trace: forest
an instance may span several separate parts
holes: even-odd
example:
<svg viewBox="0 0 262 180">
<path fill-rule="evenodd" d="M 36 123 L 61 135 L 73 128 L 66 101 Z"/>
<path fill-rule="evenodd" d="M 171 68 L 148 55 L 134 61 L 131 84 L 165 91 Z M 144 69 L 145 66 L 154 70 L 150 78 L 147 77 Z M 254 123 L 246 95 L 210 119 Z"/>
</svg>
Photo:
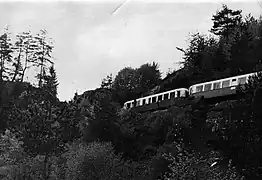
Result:
<svg viewBox="0 0 262 180">
<path fill-rule="evenodd" d="M 57 88 L 59 84 L 55 67 L 55 61 L 52 55 L 54 46 L 46 30 L 41 30 L 36 35 L 29 31 L 21 32 L 12 37 L 7 27 L 0 36 L 0 178 L 6 180 L 84 180 L 88 179 L 105 180 L 131 179 L 146 180 L 251 180 L 259 180 L 262 176 L 261 138 L 262 126 L 262 75 L 254 76 L 244 88 L 238 88 L 236 99 L 208 105 L 202 98 L 190 103 L 155 112 L 137 113 L 121 109 L 124 102 L 146 95 L 182 87 L 188 88 L 191 84 L 258 71 L 262 70 L 262 17 L 256 19 L 250 14 L 244 17 L 241 10 L 233 10 L 224 5 L 211 16 L 213 24 L 210 28 L 210 35 L 195 33 L 191 34 L 188 46 L 185 50 L 180 70 L 169 71 L 163 80 L 157 62 L 142 64 L 139 68 L 125 67 L 114 77 L 111 73 L 101 81 L 101 86 L 94 90 L 87 91 L 82 94 L 75 93 L 69 101 L 60 101 L 57 95 Z M 33 81 L 28 81 L 25 74 L 34 69 L 35 76 Z"/>
</svg>

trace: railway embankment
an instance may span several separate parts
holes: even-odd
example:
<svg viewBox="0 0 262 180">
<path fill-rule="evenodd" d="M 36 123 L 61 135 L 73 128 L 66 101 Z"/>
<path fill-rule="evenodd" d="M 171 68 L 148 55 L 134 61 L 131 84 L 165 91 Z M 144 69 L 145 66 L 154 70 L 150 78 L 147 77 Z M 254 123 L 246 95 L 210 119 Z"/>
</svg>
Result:
<svg viewBox="0 0 262 180">
<path fill-rule="evenodd" d="M 241 172 L 245 168 L 255 173 L 244 173 L 247 174 L 254 174 L 258 172 L 258 168 L 252 166 L 260 164 L 254 157 L 260 155 L 252 152 L 258 152 L 259 146 L 259 135 L 258 131 L 259 127 L 258 121 L 261 101 L 258 101 L 259 97 L 259 91 L 251 91 L 251 93 L 247 93 L 234 100 L 226 100 L 214 103 L 210 103 L 204 99 L 193 99 L 176 102 L 166 109 L 162 109 L 155 111 L 146 111 L 142 113 L 138 113 L 133 111 L 117 113 L 113 112 L 119 108 L 114 106 L 110 100 L 106 103 L 100 100 L 96 101 L 90 101 L 94 104 L 98 104 L 98 109 L 94 111 L 94 122 L 97 121 L 95 132 L 100 139 L 106 139 L 112 143 L 116 151 L 121 153 L 127 159 L 139 160 L 157 158 L 156 162 L 165 161 L 164 165 L 160 166 L 168 168 L 162 168 L 161 173 L 170 171 L 169 165 L 174 167 L 174 160 L 164 158 L 168 154 L 172 154 L 172 158 L 186 158 L 175 168 L 180 168 L 188 163 L 198 164 L 185 167 L 181 171 L 185 172 L 185 169 L 192 170 L 192 166 L 197 166 L 194 172 L 204 171 L 207 175 L 210 170 L 207 170 L 214 161 L 218 161 L 217 166 L 223 170 L 220 171 L 228 171 L 232 167 L 237 168 L 237 172 Z M 204 159 L 204 166 L 197 163 L 201 158 Z M 247 158 L 255 159 L 252 164 Z M 247 167 L 248 164 L 251 168 Z"/>
</svg>

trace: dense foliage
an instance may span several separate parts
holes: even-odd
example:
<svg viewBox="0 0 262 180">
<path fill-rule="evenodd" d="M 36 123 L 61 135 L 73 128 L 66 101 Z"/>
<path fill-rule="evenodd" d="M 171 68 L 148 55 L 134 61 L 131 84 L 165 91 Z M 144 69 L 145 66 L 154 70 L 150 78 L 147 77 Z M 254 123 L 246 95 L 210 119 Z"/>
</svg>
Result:
<svg viewBox="0 0 262 180">
<path fill-rule="evenodd" d="M 163 83 L 163 89 L 177 88 L 181 85 L 185 87 L 192 84 L 231 76 L 253 72 L 256 70 L 261 69 L 261 63 L 262 55 L 260 50 L 262 41 L 262 19 L 256 19 L 249 14 L 249 15 L 243 18 L 240 10 L 235 11 L 230 9 L 225 5 L 223 5 L 222 9 L 213 16 L 213 26 L 210 31 L 215 34 L 207 35 L 199 33 L 195 33 L 190 36 L 188 49 L 186 48 L 184 56 L 183 68 L 168 75 L 171 77 L 166 80 L 170 83 Z"/>
<path fill-rule="evenodd" d="M 124 67 L 114 78 L 111 74 L 102 80 L 101 87 L 93 91 L 87 91 L 81 95 L 75 94 L 70 102 L 61 102 L 57 97 L 57 87 L 59 83 L 57 79 L 52 53 L 53 46 L 45 30 L 41 30 L 39 34 L 34 35 L 29 31 L 17 34 L 16 39 L 12 40 L 7 28 L 0 37 L 0 126 L 1 133 L 0 144 L 0 176 L 6 179 L 58 179 L 65 180 L 78 179 L 142 179 L 146 180 L 167 179 L 203 179 L 212 180 L 228 179 L 233 180 L 254 179 L 261 179 L 261 139 L 262 75 L 255 76 L 244 88 L 238 88 L 236 100 L 229 100 L 215 104 L 209 104 L 203 99 L 195 100 L 182 106 L 176 105 L 165 110 L 153 112 L 137 113 L 120 109 L 124 102 L 151 93 L 168 90 L 173 88 L 186 87 L 194 83 L 261 70 L 262 19 L 256 19 L 250 15 L 243 17 L 241 10 L 231 10 L 225 5 L 213 15 L 213 25 L 210 31 L 212 35 L 208 36 L 200 33 L 191 34 L 188 47 L 185 51 L 182 69 L 169 73 L 162 81 L 158 64 L 154 62 L 141 65 L 139 68 Z M 36 76 L 37 83 L 24 82 L 26 75 L 33 67 L 38 69 Z"/>
<path fill-rule="evenodd" d="M 153 62 L 152 64 L 148 63 L 142 65 L 138 68 L 136 69 L 130 68 L 132 67 L 127 67 L 119 71 L 115 78 L 113 80 L 112 74 L 108 76 L 102 81 L 101 86 L 103 88 L 108 88 L 112 90 L 112 95 L 114 100 L 122 105 L 125 102 L 139 97 L 146 93 L 153 88 L 159 84 L 161 80 L 161 74 L 159 69 L 159 65 L 157 63 Z"/>
</svg>

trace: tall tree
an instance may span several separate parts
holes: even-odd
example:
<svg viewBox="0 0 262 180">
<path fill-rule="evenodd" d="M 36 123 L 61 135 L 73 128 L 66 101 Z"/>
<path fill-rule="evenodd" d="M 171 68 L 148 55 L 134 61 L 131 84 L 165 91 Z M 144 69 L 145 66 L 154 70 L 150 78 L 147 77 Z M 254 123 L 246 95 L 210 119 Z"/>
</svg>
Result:
<svg viewBox="0 0 262 180">
<path fill-rule="evenodd" d="M 34 52 L 35 53 L 37 50 L 37 43 L 35 39 L 31 33 L 31 31 L 25 31 L 16 35 L 16 50 L 19 51 L 15 54 L 17 54 L 17 61 L 23 62 L 21 75 L 20 80 L 22 82 L 23 82 L 25 74 L 28 69 L 28 68 L 32 67 L 33 64 L 32 63 L 36 61 Z"/>
<path fill-rule="evenodd" d="M 256 62 L 253 50 L 252 50 L 254 47 L 254 37 L 248 26 L 246 23 L 242 25 L 241 30 L 238 37 L 235 38 L 235 43 L 233 43 L 231 53 L 231 59 L 230 68 L 233 70 L 234 74 L 247 73 L 251 72 L 255 66 Z"/>
<path fill-rule="evenodd" d="M 138 68 L 136 69 L 130 68 L 132 67 L 127 67 L 119 71 L 114 80 L 112 86 L 113 93 L 114 99 L 115 99 L 121 104 L 128 100 L 132 100 L 133 99 L 138 98 L 143 94 L 147 92 L 159 84 L 161 80 L 161 73 L 159 69 L 159 65 L 155 62 L 151 63 L 153 64 L 147 63 L 142 65 Z"/>
<path fill-rule="evenodd" d="M 148 91 L 158 85 L 160 85 L 159 84 L 161 80 L 161 73 L 159 69 L 159 64 L 158 64 L 155 62 L 151 63 L 153 64 L 148 63 L 141 65 L 136 71 L 137 78 L 139 81 L 139 86 L 137 92 L 140 95 Z"/>
<path fill-rule="evenodd" d="M 215 16 L 214 14 L 212 19 L 213 21 L 213 25 L 210 31 L 216 35 L 227 37 L 234 29 L 236 26 L 242 22 L 242 14 L 241 16 L 242 11 L 241 10 L 237 10 L 235 11 L 228 8 L 227 5 L 223 4 L 222 6 L 222 10 L 216 12 Z"/>
<path fill-rule="evenodd" d="M 80 94 L 79 96 L 77 90 L 74 94 L 73 99 L 72 98 L 71 102 L 74 102 L 78 104 L 80 103 Z"/>
<path fill-rule="evenodd" d="M 199 72 L 202 68 L 203 58 L 203 51 L 205 50 L 206 44 L 206 36 L 199 33 L 195 33 L 197 34 L 192 34 L 190 41 L 189 46 L 186 50 L 184 60 L 184 67 L 187 68 L 193 68 L 195 72 Z"/>
<path fill-rule="evenodd" d="M 53 64 L 49 69 L 49 73 L 47 74 L 44 73 L 43 80 L 44 80 L 43 87 L 47 88 L 54 97 L 57 97 L 57 92 L 58 82 L 56 72 Z"/>
<path fill-rule="evenodd" d="M 10 66 L 9 68 L 11 61 L 12 63 L 12 54 L 13 50 L 12 49 L 12 45 L 11 41 L 10 34 L 8 31 L 8 28 L 6 28 L 4 32 L 0 37 L 0 82 L 2 82 L 4 80 L 9 80 L 9 74 Z M 9 67 L 8 65 L 9 63 Z"/>
<path fill-rule="evenodd" d="M 114 80 L 113 87 L 115 93 L 114 96 L 117 101 L 119 101 L 120 104 L 123 104 L 125 101 L 137 98 L 136 91 L 139 85 L 139 79 L 137 79 L 136 72 L 136 70 L 130 67 L 127 67 L 119 71 Z"/>
<path fill-rule="evenodd" d="M 51 39 L 47 37 L 47 31 L 45 30 L 40 30 L 40 34 L 39 32 L 34 38 L 36 40 L 37 46 L 37 50 L 34 54 L 34 61 L 35 65 L 40 68 L 40 72 L 38 73 L 36 77 L 38 78 L 38 86 L 41 87 L 42 87 L 43 83 L 43 79 L 45 71 L 46 71 L 50 64 L 52 65 L 53 63 L 53 59 L 51 55 L 51 54 L 53 50 L 53 44 Z"/>
<path fill-rule="evenodd" d="M 184 60 L 183 64 L 184 68 L 188 73 L 188 75 L 192 81 L 192 82 L 197 81 L 203 81 L 212 78 L 213 72 L 212 70 L 215 69 L 214 56 L 216 52 L 218 47 L 218 43 L 216 39 L 199 33 L 196 33 L 191 35 L 189 42 L 189 46 L 186 50 L 184 56 Z"/>
<path fill-rule="evenodd" d="M 24 46 L 23 37 L 24 36 L 16 35 L 16 39 L 17 38 L 15 43 L 14 44 L 13 51 L 14 49 L 14 59 L 12 72 L 10 73 L 12 76 L 11 81 L 13 82 L 17 80 L 17 76 L 22 76 L 23 72 L 22 60 L 23 58 L 23 50 Z"/>
<path fill-rule="evenodd" d="M 44 166 L 43 177 L 45 180 L 49 179 L 50 171 L 50 165 L 49 160 L 51 156 L 58 156 L 62 154 L 66 149 L 66 143 L 70 142 L 74 139 L 80 137 L 79 123 L 83 118 L 74 103 L 68 103 L 60 102 L 56 100 L 52 97 L 52 89 L 48 89 L 46 86 L 41 88 L 33 89 L 28 89 L 27 93 L 21 97 L 19 102 L 18 102 L 13 106 L 12 111 L 9 116 L 8 127 L 15 133 L 19 140 L 23 141 L 23 147 L 26 152 L 33 157 L 39 155 L 44 156 Z"/>
<path fill-rule="evenodd" d="M 13 61 L 14 61 L 12 65 L 13 67 L 10 73 L 11 77 L 12 75 L 11 80 L 12 82 L 17 81 L 19 80 L 19 76 L 21 76 L 23 71 L 23 69 L 21 61 L 21 57 L 20 54 L 17 58 L 16 56 Z"/>
<path fill-rule="evenodd" d="M 235 51 L 234 46 L 240 38 L 242 33 L 243 21 L 241 12 L 243 11 L 239 10 L 234 10 L 230 9 L 225 5 L 223 3 L 222 9 L 216 12 L 212 19 L 213 21 L 213 25 L 210 32 L 214 34 L 219 36 L 220 40 L 219 41 L 219 46 L 217 51 L 215 55 L 215 61 L 217 64 L 217 71 L 216 76 L 219 76 L 219 78 L 226 76 L 230 76 L 239 74 L 241 72 L 241 68 L 237 65 L 236 64 L 232 58 L 233 58 L 233 51 Z"/>
</svg>

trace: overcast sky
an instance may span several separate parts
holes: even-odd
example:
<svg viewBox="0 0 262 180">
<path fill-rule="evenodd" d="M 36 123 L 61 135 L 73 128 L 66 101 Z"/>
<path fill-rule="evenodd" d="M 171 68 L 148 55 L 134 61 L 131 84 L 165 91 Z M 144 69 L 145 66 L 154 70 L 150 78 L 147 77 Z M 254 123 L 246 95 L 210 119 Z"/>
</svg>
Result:
<svg viewBox="0 0 262 180">
<path fill-rule="evenodd" d="M 48 2 L 42 1 L 24 1 L 18 2 L 0 1 L 0 32 L 4 29 L 5 25 L 10 25 L 10 29 L 11 33 L 17 33 L 29 28 L 34 32 L 44 28 L 48 31 L 49 35 L 55 42 L 55 46 L 53 55 L 55 58 L 55 67 L 57 71 L 59 83 L 58 91 L 60 100 L 67 100 L 73 97 L 76 90 L 80 93 L 87 90 L 99 87 L 102 79 L 108 74 L 112 73 L 116 75 L 118 71 L 127 66 L 136 68 L 145 63 L 155 61 L 159 63 L 161 71 L 165 75 L 169 68 L 173 69 L 178 67 L 178 62 L 182 60 L 182 53 L 174 48 L 178 46 L 182 48 L 187 48 L 187 41 L 189 33 L 198 31 L 206 34 L 212 25 L 211 19 L 213 14 L 222 7 L 221 1 L 201 1 L 201 3 L 196 0 L 192 2 L 187 1 L 183 1 L 143 0 L 111 1 L 91 0 L 89 1 L 52 1 Z M 244 15 L 249 13 L 258 18 L 262 11 L 262 3 L 258 4 L 260 0 L 249 0 L 240 2 L 232 1 L 223 1 L 230 8 L 243 10 Z"/>
</svg>

